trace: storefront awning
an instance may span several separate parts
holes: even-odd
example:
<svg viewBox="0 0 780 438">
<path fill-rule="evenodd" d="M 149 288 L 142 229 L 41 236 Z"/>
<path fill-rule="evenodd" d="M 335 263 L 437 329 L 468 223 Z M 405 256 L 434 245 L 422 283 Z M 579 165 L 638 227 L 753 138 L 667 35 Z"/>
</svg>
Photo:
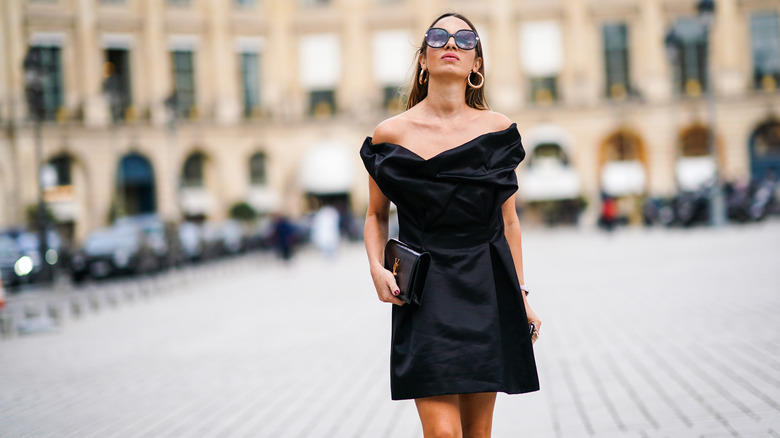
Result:
<svg viewBox="0 0 780 438">
<path fill-rule="evenodd" d="M 180 191 L 180 204 L 183 215 L 207 215 L 212 212 L 214 204 L 212 196 L 203 188 L 182 188 Z"/>
<path fill-rule="evenodd" d="M 574 199 L 580 196 L 581 192 L 580 180 L 574 169 L 568 166 L 564 166 L 558 159 L 548 158 L 539 158 L 534 161 L 534 165 L 521 175 L 519 186 L 521 195 L 526 202 L 531 201 L 556 200 Z"/>
<path fill-rule="evenodd" d="M 277 210 L 280 206 L 280 198 L 277 193 L 267 186 L 251 186 L 247 196 L 247 203 L 251 205 L 257 213 L 264 214 L 271 213 Z"/>
<path fill-rule="evenodd" d="M 353 155 L 357 155 L 355 151 L 345 147 L 341 143 L 328 142 L 316 145 L 309 150 L 303 158 L 300 170 L 300 181 L 302 188 L 306 193 L 315 194 L 330 194 L 350 192 L 354 182 L 354 173 L 355 169 Z"/>
<path fill-rule="evenodd" d="M 700 157 L 683 157 L 678 159 L 676 165 L 676 177 L 679 189 L 683 191 L 695 191 L 710 180 L 716 176 L 716 164 L 712 157 L 708 156 Z"/>
<path fill-rule="evenodd" d="M 645 170 L 641 162 L 636 159 L 631 161 L 613 161 L 605 163 L 602 169 L 602 190 L 610 196 L 640 195 L 645 193 L 646 189 L 646 175 Z"/>
</svg>

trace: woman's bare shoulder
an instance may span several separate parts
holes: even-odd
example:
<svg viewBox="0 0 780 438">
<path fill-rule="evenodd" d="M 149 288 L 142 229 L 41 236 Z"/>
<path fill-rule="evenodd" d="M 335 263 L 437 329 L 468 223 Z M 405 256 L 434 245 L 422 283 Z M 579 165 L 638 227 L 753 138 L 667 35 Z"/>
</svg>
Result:
<svg viewBox="0 0 780 438">
<path fill-rule="evenodd" d="M 489 111 L 483 111 L 481 115 L 483 125 L 487 128 L 488 132 L 502 131 L 507 129 L 511 126 L 513 122 L 507 117 L 503 114 L 497 112 Z"/>
<path fill-rule="evenodd" d="M 400 114 L 383 121 L 376 126 L 372 135 L 372 141 L 374 144 L 383 143 L 399 143 L 401 135 L 407 128 L 409 123 L 405 113 Z"/>
</svg>

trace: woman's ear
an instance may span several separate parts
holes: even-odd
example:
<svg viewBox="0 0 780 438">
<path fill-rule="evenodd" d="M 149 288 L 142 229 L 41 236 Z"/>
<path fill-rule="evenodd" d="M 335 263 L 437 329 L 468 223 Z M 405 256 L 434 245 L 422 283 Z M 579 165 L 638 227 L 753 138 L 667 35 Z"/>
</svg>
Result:
<svg viewBox="0 0 780 438">
<path fill-rule="evenodd" d="M 418 62 L 420 66 L 421 70 L 425 70 L 427 66 L 426 65 L 426 60 L 424 55 L 422 54 L 421 53 L 418 57 Z"/>
<path fill-rule="evenodd" d="M 472 71 L 479 71 L 480 68 L 482 64 L 482 58 L 480 57 L 476 57 L 474 63 L 474 69 L 473 67 Z"/>
</svg>

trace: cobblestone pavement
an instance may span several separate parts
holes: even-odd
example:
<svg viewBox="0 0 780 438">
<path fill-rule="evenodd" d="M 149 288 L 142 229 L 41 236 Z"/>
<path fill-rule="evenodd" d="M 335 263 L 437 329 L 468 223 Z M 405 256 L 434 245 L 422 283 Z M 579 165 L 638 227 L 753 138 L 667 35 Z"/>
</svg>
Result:
<svg viewBox="0 0 780 438">
<path fill-rule="evenodd" d="M 254 256 L 235 261 L 241 267 L 199 271 L 156 285 L 165 290 L 78 318 L 66 318 L 59 330 L 13 337 L 0 342 L 0 437 L 421 437 L 414 402 L 392 402 L 389 395 L 389 307 L 376 301 L 361 245 L 343 246 L 338 258 L 330 261 L 311 251 L 302 252 L 289 267 L 268 257 Z M 536 347 L 542 390 L 532 394 L 498 397 L 494 426 L 494 437 L 780 437 L 780 222 L 711 230 L 621 230 L 613 235 L 569 230 L 527 230 L 524 243 L 527 282 L 534 287 L 530 299 L 545 324 Z"/>
</svg>

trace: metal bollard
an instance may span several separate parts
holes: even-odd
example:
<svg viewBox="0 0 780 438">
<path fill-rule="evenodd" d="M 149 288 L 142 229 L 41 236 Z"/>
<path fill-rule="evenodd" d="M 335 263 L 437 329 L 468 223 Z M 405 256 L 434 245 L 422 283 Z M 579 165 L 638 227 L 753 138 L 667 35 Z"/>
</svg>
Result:
<svg viewBox="0 0 780 438">
<path fill-rule="evenodd" d="M 66 307 L 61 304 L 63 303 L 59 301 L 55 301 L 48 304 L 48 315 L 57 325 L 62 326 L 64 319 L 64 315 Z"/>
<path fill-rule="evenodd" d="M 113 307 L 117 307 L 119 303 L 118 302 L 118 298 L 117 293 L 115 288 L 107 288 L 104 292 L 104 297 L 109 306 Z"/>
<path fill-rule="evenodd" d="M 96 291 L 90 291 L 88 300 L 90 308 L 94 311 L 97 312 L 99 311 L 102 303 L 100 293 Z"/>
<path fill-rule="evenodd" d="M 13 327 L 14 327 L 13 320 L 12 316 L 10 312 L 5 312 L 0 313 L 0 335 L 4 338 L 9 338 L 13 336 L 14 332 Z"/>
<path fill-rule="evenodd" d="M 124 296 L 125 301 L 129 303 L 130 303 L 134 302 L 137 297 L 136 296 L 136 289 L 131 287 L 127 287 L 122 289 L 122 292 Z"/>
</svg>

